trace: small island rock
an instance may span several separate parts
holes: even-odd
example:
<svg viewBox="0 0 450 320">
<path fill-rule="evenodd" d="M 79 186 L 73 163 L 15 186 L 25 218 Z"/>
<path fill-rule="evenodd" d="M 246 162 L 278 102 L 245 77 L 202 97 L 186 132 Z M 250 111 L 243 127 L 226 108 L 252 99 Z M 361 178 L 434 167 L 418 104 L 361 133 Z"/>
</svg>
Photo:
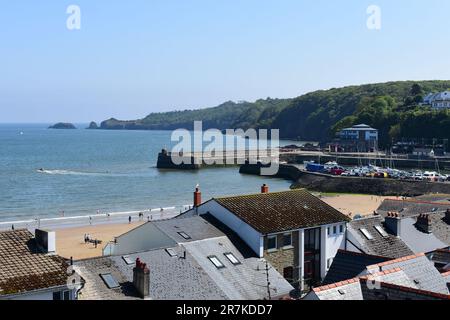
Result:
<svg viewBox="0 0 450 320">
<path fill-rule="evenodd" d="M 96 122 L 92 121 L 89 125 L 90 126 L 86 129 L 97 129 L 99 128 Z"/>
<path fill-rule="evenodd" d="M 73 124 L 69 123 L 57 123 L 57 124 L 50 126 L 49 129 L 76 129 L 76 128 Z"/>
</svg>

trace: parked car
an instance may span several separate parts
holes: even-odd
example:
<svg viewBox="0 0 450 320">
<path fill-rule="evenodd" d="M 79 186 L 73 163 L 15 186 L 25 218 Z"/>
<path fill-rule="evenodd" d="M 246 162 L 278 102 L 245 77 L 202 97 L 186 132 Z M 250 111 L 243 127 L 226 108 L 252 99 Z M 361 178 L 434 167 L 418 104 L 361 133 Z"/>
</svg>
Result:
<svg viewBox="0 0 450 320">
<path fill-rule="evenodd" d="M 330 172 L 332 175 L 336 175 L 338 176 L 343 174 L 346 170 L 342 167 L 337 166 L 332 168 L 331 168 Z"/>
</svg>

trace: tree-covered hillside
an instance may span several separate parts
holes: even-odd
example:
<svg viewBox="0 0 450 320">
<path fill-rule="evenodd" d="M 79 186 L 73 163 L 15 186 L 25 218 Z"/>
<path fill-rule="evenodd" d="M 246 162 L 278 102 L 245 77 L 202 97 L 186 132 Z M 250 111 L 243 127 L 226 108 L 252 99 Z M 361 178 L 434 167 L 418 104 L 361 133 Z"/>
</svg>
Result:
<svg viewBox="0 0 450 320">
<path fill-rule="evenodd" d="M 379 129 L 382 146 L 386 146 L 393 140 L 401 137 L 412 138 L 450 138 L 450 111 L 435 111 L 419 105 L 425 95 L 430 92 L 444 91 L 450 89 L 450 81 L 403 81 L 337 88 L 309 93 L 294 99 L 273 99 L 259 100 L 253 103 L 247 102 L 236 103 L 228 102 L 213 108 L 178 111 L 162 113 L 153 113 L 141 120 L 129 121 L 123 121 L 112 119 L 105 121 L 101 124 L 101 129 L 140 129 L 155 130 L 185 128 L 192 129 L 194 120 L 202 120 L 204 129 L 213 128 L 221 129 L 232 128 L 278 128 L 282 138 L 325 141 L 334 137 L 336 131 L 344 127 L 360 123 L 365 123 Z"/>
<path fill-rule="evenodd" d="M 229 128 L 240 128 L 247 129 L 251 127 L 266 127 L 270 126 L 274 119 L 283 109 L 287 107 L 292 100 L 290 99 L 274 99 L 268 98 L 265 100 L 259 100 L 253 103 L 247 102 L 241 102 L 237 103 L 230 101 L 222 104 L 216 107 L 194 110 L 189 110 L 160 113 L 152 113 L 143 119 L 130 121 L 124 121 L 113 119 L 105 120 L 101 125 L 101 129 L 124 129 L 165 130 L 171 130 L 180 128 L 193 129 L 193 121 L 202 120 L 204 129 L 214 128 L 222 130 Z"/>
<path fill-rule="evenodd" d="M 403 82 L 394 82 L 356 86 L 313 92 L 294 99 L 290 105 L 281 112 L 272 125 L 282 129 L 281 136 L 286 137 L 298 137 L 305 140 L 318 140 L 323 141 L 332 137 L 337 129 L 362 122 L 375 127 L 390 127 L 396 125 L 400 119 L 406 113 L 416 109 L 428 114 L 433 114 L 430 110 L 419 107 L 417 102 L 422 100 L 422 96 L 430 92 L 444 91 L 450 88 L 450 81 L 429 81 L 415 82 L 405 81 Z M 404 132 L 411 136 L 422 135 L 421 131 L 413 132 L 409 130 Z M 416 85 L 420 87 L 420 92 L 412 92 L 413 87 L 417 89 Z M 388 115 L 385 113 L 394 113 Z"/>
</svg>

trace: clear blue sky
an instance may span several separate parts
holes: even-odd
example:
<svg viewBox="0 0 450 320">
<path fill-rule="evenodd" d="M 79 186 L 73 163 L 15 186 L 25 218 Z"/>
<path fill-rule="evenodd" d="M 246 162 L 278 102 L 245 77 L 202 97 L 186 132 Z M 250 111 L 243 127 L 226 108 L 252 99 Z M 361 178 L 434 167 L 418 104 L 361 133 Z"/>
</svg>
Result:
<svg viewBox="0 0 450 320">
<path fill-rule="evenodd" d="M 347 85 L 395 80 L 450 79 L 450 18 L 450 2 L 446 0 L 313 0 L 163 0 L 108 1 L 104 0 L 16 0 L 1 2 L 0 7 L 0 122 L 44 122 L 67 121 L 72 122 L 99 121 L 113 116 L 122 119 L 135 119 L 157 111 L 214 106 L 228 100 L 252 100 L 269 97 L 292 97 L 314 90 Z M 382 8 L 382 30 L 368 31 L 366 8 L 373 3 Z M 71 3 L 81 7 L 81 30 L 69 31 L 66 27 L 66 9 Z"/>
</svg>

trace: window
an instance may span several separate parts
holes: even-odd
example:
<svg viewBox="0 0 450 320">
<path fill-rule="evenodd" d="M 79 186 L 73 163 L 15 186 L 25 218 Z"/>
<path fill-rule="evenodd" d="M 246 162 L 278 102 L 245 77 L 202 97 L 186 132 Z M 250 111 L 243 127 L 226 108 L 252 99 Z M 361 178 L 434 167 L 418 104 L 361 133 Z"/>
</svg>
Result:
<svg viewBox="0 0 450 320">
<path fill-rule="evenodd" d="M 242 263 L 231 253 L 226 253 L 224 254 L 229 261 L 234 265 L 238 265 Z"/>
<path fill-rule="evenodd" d="M 70 291 L 64 291 L 63 293 L 63 297 L 64 299 L 62 300 L 70 300 Z"/>
<path fill-rule="evenodd" d="M 178 234 L 186 240 L 188 240 L 192 238 L 187 234 L 184 232 L 178 232 Z"/>
<path fill-rule="evenodd" d="M 329 227 L 327 227 L 327 235 L 330 235 L 331 231 L 331 228 Z"/>
<path fill-rule="evenodd" d="M 373 236 L 369 233 L 367 229 L 363 228 L 360 229 L 360 230 L 363 235 L 369 240 L 372 240 L 373 238 Z"/>
<path fill-rule="evenodd" d="M 62 296 L 61 292 L 53 292 L 53 300 L 62 300 Z"/>
<path fill-rule="evenodd" d="M 337 234 L 337 226 L 333 226 L 333 234 Z"/>
<path fill-rule="evenodd" d="M 285 233 L 283 236 L 283 246 L 286 247 L 291 247 L 292 245 L 292 233 Z"/>
<path fill-rule="evenodd" d="M 176 257 L 177 255 L 177 254 L 174 249 L 170 248 L 167 248 L 166 251 L 169 255 L 171 257 Z"/>
<path fill-rule="evenodd" d="M 216 268 L 221 269 L 221 268 L 225 268 L 224 264 L 216 257 L 218 256 L 209 256 L 208 259 L 214 264 Z"/>
<path fill-rule="evenodd" d="M 388 237 L 388 234 L 386 232 L 381 226 L 377 225 L 378 226 L 374 226 L 374 227 L 377 231 L 382 237 Z"/>
<path fill-rule="evenodd" d="M 339 227 L 340 233 L 344 233 L 344 225 L 340 225 Z"/>
<path fill-rule="evenodd" d="M 270 250 L 276 250 L 277 248 L 277 237 L 275 236 L 268 236 L 267 241 L 267 249 Z"/>
<path fill-rule="evenodd" d="M 111 274 L 107 273 L 108 274 L 100 274 L 100 276 L 105 283 L 108 287 L 108 288 L 112 289 L 120 287 L 119 283 L 116 280 Z"/>
<path fill-rule="evenodd" d="M 131 265 L 135 263 L 128 255 L 124 255 L 126 256 L 122 256 L 122 258 L 125 262 L 127 265 Z"/>
</svg>

